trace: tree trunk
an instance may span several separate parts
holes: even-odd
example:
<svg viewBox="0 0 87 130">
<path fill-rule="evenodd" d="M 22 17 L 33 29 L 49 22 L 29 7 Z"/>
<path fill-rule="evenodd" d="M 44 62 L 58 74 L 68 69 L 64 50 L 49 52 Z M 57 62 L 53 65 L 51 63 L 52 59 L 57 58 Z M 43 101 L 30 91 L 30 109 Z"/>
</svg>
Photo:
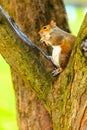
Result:
<svg viewBox="0 0 87 130">
<path fill-rule="evenodd" d="M 48 113 L 41 102 L 39 100 L 36 96 L 34 92 L 30 87 L 30 83 L 27 81 L 21 78 L 20 77 L 13 69 L 12 72 L 14 87 L 15 93 L 17 98 L 16 99 L 17 104 L 18 120 L 18 125 L 20 130 L 50 130 L 52 129 L 52 125 L 51 120 Z"/>
<path fill-rule="evenodd" d="M 87 125 L 87 100 L 86 102 L 87 96 L 87 87 L 86 83 L 87 79 L 87 71 L 86 73 L 87 67 L 86 60 L 82 54 L 79 47 L 81 42 L 86 36 L 87 32 L 86 27 L 86 22 L 87 17 L 86 17 L 83 25 L 78 36 L 71 56 L 67 67 L 60 76 L 56 78 L 52 77 L 51 73 L 53 66 L 51 62 L 47 60 L 34 48 L 30 47 L 26 47 L 25 42 L 22 41 L 12 29 L 1 15 L 0 22 L 0 40 L 1 38 L 0 45 L 0 52 L 12 68 L 12 72 L 17 105 L 18 117 L 18 125 L 20 130 L 52 130 L 50 129 L 59 130 L 84 130 L 87 128 L 86 123 Z M 57 20 L 57 25 L 64 29 L 64 30 L 69 31 L 66 18 L 66 14 L 64 8 L 63 2 L 60 0 L 50 0 L 52 1 L 47 0 L 43 1 L 39 0 L 32 1 L 11 0 L 10 3 L 6 0 L 6 3 L 1 2 L 4 8 L 8 11 L 10 15 L 14 17 L 18 24 L 31 40 L 34 42 L 47 53 L 46 48 L 40 45 L 39 40 L 38 32 L 41 27 L 46 24 L 52 19 Z M 8 4 L 10 4 L 10 8 L 8 8 Z M 12 9 L 15 8 L 15 10 Z"/>
</svg>

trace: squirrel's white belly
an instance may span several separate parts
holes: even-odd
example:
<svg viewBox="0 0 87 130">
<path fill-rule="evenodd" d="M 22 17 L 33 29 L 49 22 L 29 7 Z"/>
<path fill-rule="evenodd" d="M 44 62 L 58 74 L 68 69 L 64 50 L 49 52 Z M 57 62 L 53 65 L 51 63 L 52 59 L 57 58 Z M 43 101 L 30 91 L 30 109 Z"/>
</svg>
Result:
<svg viewBox="0 0 87 130">
<path fill-rule="evenodd" d="M 60 55 L 61 51 L 61 47 L 59 46 L 53 46 L 52 56 L 52 60 L 53 64 L 57 66 L 58 67 L 60 67 L 59 60 Z"/>
</svg>

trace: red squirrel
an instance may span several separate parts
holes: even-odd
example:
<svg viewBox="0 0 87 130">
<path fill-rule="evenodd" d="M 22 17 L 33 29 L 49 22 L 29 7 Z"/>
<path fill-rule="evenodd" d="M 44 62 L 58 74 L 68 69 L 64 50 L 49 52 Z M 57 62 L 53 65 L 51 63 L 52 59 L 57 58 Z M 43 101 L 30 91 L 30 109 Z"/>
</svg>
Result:
<svg viewBox="0 0 87 130">
<path fill-rule="evenodd" d="M 75 36 L 71 34 L 66 32 L 59 28 L 53 20 L 51 20 L 50 24 L 47 25 L 42 27 L 40 31 L 39 32 L 41 39 L 39 40 L 47 46 L 51 46 L 52 48 L 52 53 L 50 57 L 51 60 L 56 67 L 56 69 L 52 72 L 53 76 L 55 76 L 62 72 L 66 66 L 68 62 L 73 46 L 76 38 Z"/>
</svg>

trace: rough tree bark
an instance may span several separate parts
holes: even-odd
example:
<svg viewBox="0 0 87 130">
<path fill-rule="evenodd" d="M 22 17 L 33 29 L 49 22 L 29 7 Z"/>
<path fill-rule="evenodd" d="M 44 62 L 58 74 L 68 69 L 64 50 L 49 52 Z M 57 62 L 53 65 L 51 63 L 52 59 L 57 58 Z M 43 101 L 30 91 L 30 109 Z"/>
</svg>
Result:
<svg viewBox="0 0 87 130">
<path fill-rule="evenodd" d="M 35 43 L 36 42 L 35 37 L 35 31 L 37 36 L 37 34 L 39 29 L 42 24 L 48 24 L 51 19 L 55 19 L 60 27 L 63 28 L 68 31 L 68 27 L 67 24 L 65 11 L 63 7 L 63 5 L 61 1 L 59 1 L 57 5 L 57 9 L 53 8 L 55 7 L 54 2 L 49 5 L 47 1 L 44 1 L 44 3 L 39 2 L 39 4 L 37 4 L 38 1 L 32 1 L 30 5 L 29 2 L 30 4 L 29 0 L 24 2 L 23 2 L 19 0 L 9 0 L 11 1 L 6 0 L 5 2 L 1 1 L 2 6 L 3 4 L 4 9 L 8 11 L 10 15 L 14 17 L 14 18 L 21 27 L 24 32 L 30 37 L 34 39 Z M 26 129 L 40 130 L 38 129 L 47 130 L 52 129 L 52 124 L 49 116 L 46 110 L 43 105 L 34 94 L 30 88 L 29 89 L 30 83 L 23 80 L 24 79 L 20 78 L 19 74 L 17 74 L 17 70 L 15 73 L 12 66 L 11 71 L 12 69 L 12 75 L 15 88 L 18 91 L 15 91 L 17 96 L 16 98 L 17 100 L 18 118 L 18 120 L 19 128 L 22 130 Z M 26 88 L 27 85 L 28 87 L 28 92 L 26 93 L 26 97 L 28 97 L 28 99 L 25 103 L 25 97 L 23 96 L 25 92 L 26 91 L 22 91 L 22 88 Z M 35 28 L 33 24 L 37 23 L 40 18 L 40 23 L 41 25 L 37 27 L 36 25 Z M 37 15 L 36 14 L 37 5 L 38 6 L 41 8 L 38 8 Z M 24 116 L 24 117 L 22 116 L 25 112 L 27 116 L 28 117 Z M 31 98 L 31 95 L 34 95 L 34 98 Z M 50 8 L 52 9 L 51 13 L 49 9 Z M 58 13 L 54 14 L 55 10 Z M 29 27 L 32 25 L 32 29 Z M 34 33 L 33 35 L 29 35 L 32 33 Z M 26 112 L 24 108 L 26 108 L 27 110 Z M 46 3 L 45 6 L 44 5 L 45 2 Z M 52 5 L 51 6 L 51 7 L 48 6 Z M 15 8 L 15 10 L 12 9 Z M 23 106 L 25 106 L 24 107 L 20 107 Z M 33 15 L 33 19 L 32 17 Z M 21 83 L 22 81 L 22 85 Z M 30 22 L 27 22 L 28 21 Z M 30 26 L 29 25 L 30 23 Z M 49 62 L 48 63 L 49 65 Z M 25 82 L 25 85 L 24 83 Z M 30 108 L 32 109 L 29 109 Z M 27 108 L 26 107 L 27 106 Z"/>
<path fill-rule="evenodd" d="M 15 87 L 16 98 L 17 102 L 18 118 L 19 129 L 22 130 L 51 130 L 52 128 L 55 130 L 85 130 L 87 127 L 87 100 L 86 102 L 87 96 L 87 87 L 86 83 L 87 79 L 87 65 L 86 60 L 83 55 L 79 47 L 82 40 L 86 38 L 87 32 L 86 26 L 87 16 L 85 19 L 77 38 L 73 51 L 66 69 L 56 78 L 52 77 L 51 73 L 53 66 L 51 62 L 46 60 L 35 48 L 30 47 L 26 47 L 25 44 L 10 27 L 7 23 L 5 19 L 0 15 L 0 52 L 5 59 L 9 64 L 12 67 L 13 79 Z M 3 7 L 8 10 L 9 14 L 11 14 L 18 23 L 23 30 L 37 45 L 41 47 L 39 43 L 38 31 L 43 24 L 49 23 L 50 19 L 56 20 L 58 25 L 68 31 L 68 28 L 66 20 L 66 16 L 63 4 L 61 0 L 54 0 L 56 1 L 51 0 L 51 1 L 47 0 L 43 2 L 40 0 L 30 2 L 29 0 L 25 1 L 17 0 L 10 0 L 10 9 L 7 8 L 9 3 L 7 0 L 5 5 L 2 0 Z M 15 12 L 11 12 L 13 4 L 15 8 Z M 39 102 L 41 101 L 44 105 L 44 106 Z M 36 98 L 39 97 L 40 101 Z M 44 50 L 47 48 L 41 48 Z M 35 93 L 32 91 L 34 89 Z"/>
</svg>

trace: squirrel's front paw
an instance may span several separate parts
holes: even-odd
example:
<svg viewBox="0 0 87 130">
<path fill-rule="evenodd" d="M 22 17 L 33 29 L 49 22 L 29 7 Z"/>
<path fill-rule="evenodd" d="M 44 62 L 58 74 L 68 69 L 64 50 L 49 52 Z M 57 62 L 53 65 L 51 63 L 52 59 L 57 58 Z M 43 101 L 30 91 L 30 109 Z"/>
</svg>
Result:
<svg viewBox="0 0 87 130">
<path fill-rule="evenodd" d="M 43 44 L 44 40 L 43 37 L 42 39 L 41 37 L 40 42 L 42 42 Z"/>
<path fill-rule="evenodd" d="M 63 71 L 61 67 L 59 68 L 58 68 L 52 71 L 52 75 L 55 76 L 56 76 L 62 72 Z"/>
</svg>

